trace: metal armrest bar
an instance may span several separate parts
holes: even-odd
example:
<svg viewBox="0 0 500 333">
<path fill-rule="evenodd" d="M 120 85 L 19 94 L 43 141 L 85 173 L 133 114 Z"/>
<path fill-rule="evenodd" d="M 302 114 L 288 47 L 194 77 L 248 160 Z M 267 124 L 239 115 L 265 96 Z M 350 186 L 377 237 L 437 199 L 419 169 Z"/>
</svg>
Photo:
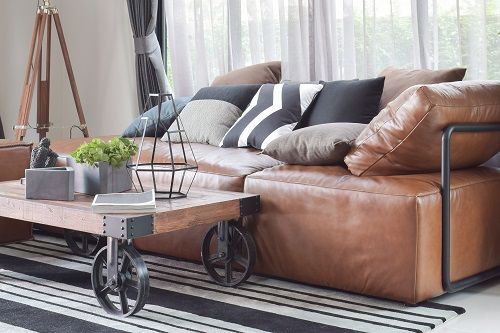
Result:
<svg viewBox="0 0 500 333">
<path fill-rule="evenodd" d="M 500 266 L 484 271 L 460 280 L 451 282 L 451 245 L 450 204 L 451 199 L 450 186 L 450 147 L 452 135 L 456 132 L 489 132 L 500 131 L 500 123 L 468 123 L 466 124 L 459 124 L 451 125 L 444 130 L 442 137 L 441 172 L 442 217 L 442 277 L 443 289 L 447 292 L 455 292 L 468 287 L 500 275 Z"/>
</svg>

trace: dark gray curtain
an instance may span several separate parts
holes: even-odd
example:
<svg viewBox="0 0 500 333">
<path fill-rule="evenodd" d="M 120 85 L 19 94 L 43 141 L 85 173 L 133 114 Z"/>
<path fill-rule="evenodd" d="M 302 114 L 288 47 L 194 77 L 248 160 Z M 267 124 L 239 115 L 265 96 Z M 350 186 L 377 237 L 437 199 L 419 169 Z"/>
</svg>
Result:
<svg viewBox="0 0 500 333">
<path fill-rule="evenodd" d="M 5 137 L 2 124 L 1 117 L 0 119 L 0 139 L 4 139 Z"/>
<path fill-rule="evenodd" d="M 167 52 L 166 45 L 166 37 L 167 37 L 166 33 L 167 31 L 165 15 L 165 1 L 163 0 L 158 0 L 157 22 L 156 27 L 156 32 L 157 38 L 159 42 L 160 50 L 162 55 L 163 63 L 166 64 L 166 50 Z"/>
<path fill-rule="evenodd" d="M 149 98 L 149 93 L 165 93 L 170 92 L 166 75 L 160 47 L 155 31 L 157 24 L 158 0 L 127 0 L 128 9 L 134 38 L 134 42 L 136 57 L 136 67 L 137 89 L 139 108 L 139 112 L 142 113 L 158 103 L 157 98 Z"/>
</svg>

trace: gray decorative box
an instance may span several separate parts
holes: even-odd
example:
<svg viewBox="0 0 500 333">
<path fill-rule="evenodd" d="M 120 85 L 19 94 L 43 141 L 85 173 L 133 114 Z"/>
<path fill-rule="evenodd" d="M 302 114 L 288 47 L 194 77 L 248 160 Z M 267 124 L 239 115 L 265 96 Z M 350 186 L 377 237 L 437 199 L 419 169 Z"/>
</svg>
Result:
<svg viewBox="0 0 500 333">
<path fill-rule="evenodd" d="M 69 167 L 55 167 L 51 168 L 45 168 L 25 169 L 25 195 L 27 199 L 54 200 L 62 200 L 69 201 L 74 200 L 74 170 Z"/>
<path fill-rule="evenodd" d="M 120 168 L 114 168 L 109 163 L 103 162 L 99 163 L 98 167 L 91 167 L 85 164 L 76 163 L 73 157 L 67 157 L 68 166 L 74 169 L 75 175 L 74 187 L 75 192 L 93 195 L 97 194 L 114 193 L 123 192 L 132 189 L 132 181 L 125 164 Z"/>
</svg>

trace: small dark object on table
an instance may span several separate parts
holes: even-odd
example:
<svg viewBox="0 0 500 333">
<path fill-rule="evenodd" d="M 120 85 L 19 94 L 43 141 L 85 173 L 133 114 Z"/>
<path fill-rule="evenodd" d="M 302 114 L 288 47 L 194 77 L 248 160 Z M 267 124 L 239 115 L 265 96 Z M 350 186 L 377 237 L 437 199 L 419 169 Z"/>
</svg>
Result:
<svg viewBox="0 0 500 333">
<path fill-rule="evenodd" d="M 38 146 L 34 148 L 31 154 L 30 168 L 40 168 L 55 167 L 57 162 L 58 154 L 54 152 L 50 149 L 50 140 L 47 138 L 43 138 L 40 142 Z"/>
</svg>

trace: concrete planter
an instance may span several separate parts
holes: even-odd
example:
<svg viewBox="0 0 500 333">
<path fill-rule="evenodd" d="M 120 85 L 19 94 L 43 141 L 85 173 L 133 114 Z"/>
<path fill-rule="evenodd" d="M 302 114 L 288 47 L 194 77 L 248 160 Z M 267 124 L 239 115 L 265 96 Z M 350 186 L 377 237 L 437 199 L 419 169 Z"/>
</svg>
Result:
<svg viewBox="0 0 500 333">
<path fill-rule="evenodd" d="M 115 168 L 106 162 L 100 162 L 98 167 L 91 167 L 85 164 L 79 164 L 71 157 L 67 157 L 68 165 L 74 169 L 74 176 L 75 174 L 74 184 L 75 192 L 83 193 L 91 195 L 107 193 L 114 193 L 123 192 L 132 189 L 132 182 L 125 164 L 119 168 Z"/>
<path fill-rule="evenodd" d="M 69 201 L 74 200 L 74 170 L 69 167 L 55 167 L 51 168 L 25 169 L 25 196 L 27 199 L 46 200 L 64 200 Z"/>
</svg>

